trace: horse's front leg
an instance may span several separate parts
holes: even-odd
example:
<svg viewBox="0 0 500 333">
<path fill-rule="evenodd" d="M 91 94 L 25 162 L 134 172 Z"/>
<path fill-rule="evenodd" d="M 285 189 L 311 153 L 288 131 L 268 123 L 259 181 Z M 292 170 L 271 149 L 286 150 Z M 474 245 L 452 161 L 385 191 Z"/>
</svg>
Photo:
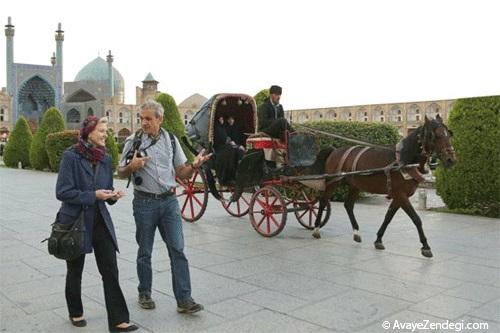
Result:
<svg viewBox="0 0 500 333">
<path fill-rule="evenodd" d="M 382 238 L 389 224 L 392 220 L 400 205 L 399 201 L 397 199 L 393 199 L 386 213 L 383 223 L 379 229 L 377 233 L 377 238 L 375 242 L 374 243 L 375 248 L 380 250 L 384 250 L 385 246 L 383 245 Z"/>
<path fill-rule="evenodd" d="M 353 237 L 354 241 L 358 242 L 362 242 L 361 236 L 359 234 L 359 226 L 354 215 L 354 210 L 353 212 L 355 202 L 357 199 L 359 195 L 359 191 L 358 189 L 353 187 L 354 186 L 350 186 L 349 191 L 345 200 L 344 205 L 345 208 L 350 220 L 352 226 L 353 232 Z"/>
<path fill-rule="evenodd" d="M 320 231 L 320 229 L 322 214 L 328 202 L 329 199 L 330 198 L 324 195 L 320 198 L 319 203 L 320 203 L 317 216 L 316 215 L 315 226 L 313 232 L 313 237 L 318 239 L 321 238 Z"/>
<path fill-rule="evenodd" d="M 429 258 L 433 256 L 431 249 L 427 242 L 427 240 L 422 227 L 422 222 L 420 218 L 413 207 L 408 199 L 400 205 L 403 209 L 412 220 L 417 228 L 419 235 L 420 242 L 422 243 L 421 254 L 424 256 Z"/>
</svg>

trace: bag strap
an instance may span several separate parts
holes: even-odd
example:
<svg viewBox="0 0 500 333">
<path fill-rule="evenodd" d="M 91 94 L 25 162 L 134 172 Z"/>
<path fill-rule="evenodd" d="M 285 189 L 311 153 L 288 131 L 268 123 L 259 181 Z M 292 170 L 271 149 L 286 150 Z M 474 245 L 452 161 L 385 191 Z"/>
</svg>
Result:
<svg viewBox="0 0 500 333">
<path fill-rule="evenodd" d="M 176 145 L 175 138 L 174 134 L 171 133 L 167 131 L 168 135 L 169 135 L 172 147 L 172 165 L 175 169 L 174 162 L 176 150 Z"/>
</svg>

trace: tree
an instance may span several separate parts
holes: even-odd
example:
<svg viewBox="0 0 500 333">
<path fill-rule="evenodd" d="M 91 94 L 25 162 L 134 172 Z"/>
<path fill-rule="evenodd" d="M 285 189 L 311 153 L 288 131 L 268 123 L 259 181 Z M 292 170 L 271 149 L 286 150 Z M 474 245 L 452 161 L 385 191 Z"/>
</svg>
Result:
<svg viewBox="0 0 500 333">
<path fill-rule="evenodd" d="M 33 138 L 32 134 L 27 121 L 22 115 L 16 123 L 14 129 L 10 135 L 9 139 L 4 148 L 4 162 L 6 166 L 14 168 L 18 168 L 18 163 L 21 162 L 23 168 L 30 166 L 29 153 Z"/>
<path fill-rule="evenodd" d="M 48 134 L 63 131 L 65 127 L 63 118 L 60 112 L 55 107 L 51 107 L 45 112 L 40 125 L 34 136 L 30 151 L 30 162 L 32 167 L 38 170 L 42 170 L 46 168 L 50 168 L 49 160 L 46 149 L 46 139 Z"/>
<path fill-rule="evenodd" d="M 254 98 L 256 102 L 256 106 L 259 107 L 266 99 L 270 97 L 269 89 L 264 89 L 260 91 L 254 96 Z"/>
<path fill-rule="evenodd" d="M 113 130 L 112 129 L 108 129 L 108 136 L 106 140 L 106 144 L 107 154 L 111 155 L 112 161 L 112 168 L 113 172 L 115 172 L 119 161 L 119 157 L 118 146 L 114 138 Z"/>
<path fill-rule="evenodd" d="M 499 119 L 500 107 L 500 96 L 491 96 L 456 100 L 450 113 L 448 126 L 453 133 L 452 143 L 457 157 L 457 162 L 451 169 L 437 168 L 436 173 L 436 189 L 448 208 L 463 212 L 493 217 L 500 217 L 500 144 L 500 123 Z"/>
<path fill-rule="evenodd" d="M 162 127 L 168 131 L 173 134 L 179 139 L 185 135 L 185 127 L 179 112 L 175 101 L 173 97 L 165 93 L 161 93 L 156 99 L 157 102 L 161 104 L 164 110 L 163 120 Z M 186 158 L 190 161 L 194 159 L 193 155 L 180 139 L 179 140 Z"/>
<path fill-rule="evenodd" d="M 53 171 L 57 172 L 59 169 L 61 159 L 64 152 L 66 150 L 78 142 L 79 134 L 79 130 L 67 130 L 53 133 L 47 135 L 46 142 L 46 149 L 49 160 L 50 168 Z"/>
</svg>

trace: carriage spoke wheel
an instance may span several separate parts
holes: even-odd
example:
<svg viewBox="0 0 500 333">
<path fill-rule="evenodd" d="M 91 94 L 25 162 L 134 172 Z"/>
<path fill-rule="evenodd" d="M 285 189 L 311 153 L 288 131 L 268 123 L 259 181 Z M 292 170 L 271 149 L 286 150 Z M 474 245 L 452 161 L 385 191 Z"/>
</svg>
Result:
<svg viewBox="0 0 500 333">
<path fill-rule="evenodd" d="M 250 201 L 249 213 L 250 215 L 250 220 L 253 227 L 259 234 L 265 237 L 271 237 L 280 233 L 283 229 L 286 223 L 287 213 L 285 203 L 279 192 L 274 187 L 265 187 L 256 191 L 253 195 Z"/>
<path fill-rule="evenodd" d="M 251 198 L 250 197 L 251 194 L 246 192 L 242 193 L 239 199 L 235 202 L 231 202 L 230 199 L 234 192 L 234 188 L 229 191 L 220 191 L 219 193 L 222 199 L 220 201 L 225 210 L 231 215 L 235 217 L 241 217 L 246 215 L 249 211 L 249 206 Z"/>
<path fill-rule="evenodd" d="M 180 205 L 181 214 L 183 219 L 188 222 L 194 222 L 201 218 L 206 209 L 208 200 L 208 188 L 206 179 L 204 173 L 197 170 L 193 173 L 191 178 L 183 180 L 177 177 L 176 178 L 178 186 L 175 191 Z"/>
<path fill-rule="evenodd" d="M 307 229 L 312 230 L 315 226 L 315 222 L 318 215 L 319 209 L 319 202 L 316 198 L 313 192 L 309 192 L 301 190 L 300 194 L 293 199 L 293 206 L 295 210 L 294 212 L 297 219 L 300 224 Z M 328 221 L 330 217 L 331 211 L 331 205 L 329 200 L 322 214 L 320 225 L 321 229 Z"/>
</svg>

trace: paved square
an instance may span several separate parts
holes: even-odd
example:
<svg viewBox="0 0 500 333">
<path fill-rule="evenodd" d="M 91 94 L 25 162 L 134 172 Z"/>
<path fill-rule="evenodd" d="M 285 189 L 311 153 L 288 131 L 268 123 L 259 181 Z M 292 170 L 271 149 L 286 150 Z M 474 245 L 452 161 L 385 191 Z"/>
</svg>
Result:
<svg viewBox="0 0 500 333">
<path fill-rule="evenodd" d="M 353 242 L 349 221 L 342 204 L 334 203 L 330 222 L 323 228 L 321 240 L 312 239 L 311 232 L 302 228 L 290 213 L 284 232 L 270 240 L 259 236 L 252 228 L 247 217 L 239 218 L 230 217 L 218 202 L 211 198 L 205 216 L 196 223 L 184 223 L 187 256 L 190 261 L 194 298 L 205 306 L 205 311 L 191 316 L 177 314 L 171 285 L 170 264 L 165 246 L 157 235 L 153 255 L 153 295 L 158 307 L 152 311 L 143 310 L 136 304 L 137 292 L 135 227 L 132 215 L 132 191 L 128 188 L 126 197 L 109 209 L 116 227 L 121 252 L 118 256 L 121 285 L 128 303 L 132 321 L 140 325 L 143 332 L 383 332 L 383 321 L 419 323 L 427 320 L 434 323 L 456 322 L 489 324 L 489 332 L 497 332 L 500 326 L 500 220 L 419 210 L 434 258 L 426 259 L 420 255 L 420 245 L 415 227 L 403 212 L 397 213 L 384 238 L 386 251 L 377 251 L 372 247 L 376 232 L 384 217 L 387 205 L 366 200 L 355 208 L 363 239 L 361 244 Z M 83 329 L 72 327 L 68 320 L 64 297 L 65 263 L 47 255 L 46 243 L 40 243 L 48 234 L 50 225 L 60 204 L 55 198 L 56 173 L 0 168 L 0 331 L 5 332 L 108 332 L 101 279 L 92 255 L 87 256 L 82 285 L 84 309 L 89 325 Z M 127 182 L 116 179 L 115 187 L 124 189 Z"/>
</svg>

